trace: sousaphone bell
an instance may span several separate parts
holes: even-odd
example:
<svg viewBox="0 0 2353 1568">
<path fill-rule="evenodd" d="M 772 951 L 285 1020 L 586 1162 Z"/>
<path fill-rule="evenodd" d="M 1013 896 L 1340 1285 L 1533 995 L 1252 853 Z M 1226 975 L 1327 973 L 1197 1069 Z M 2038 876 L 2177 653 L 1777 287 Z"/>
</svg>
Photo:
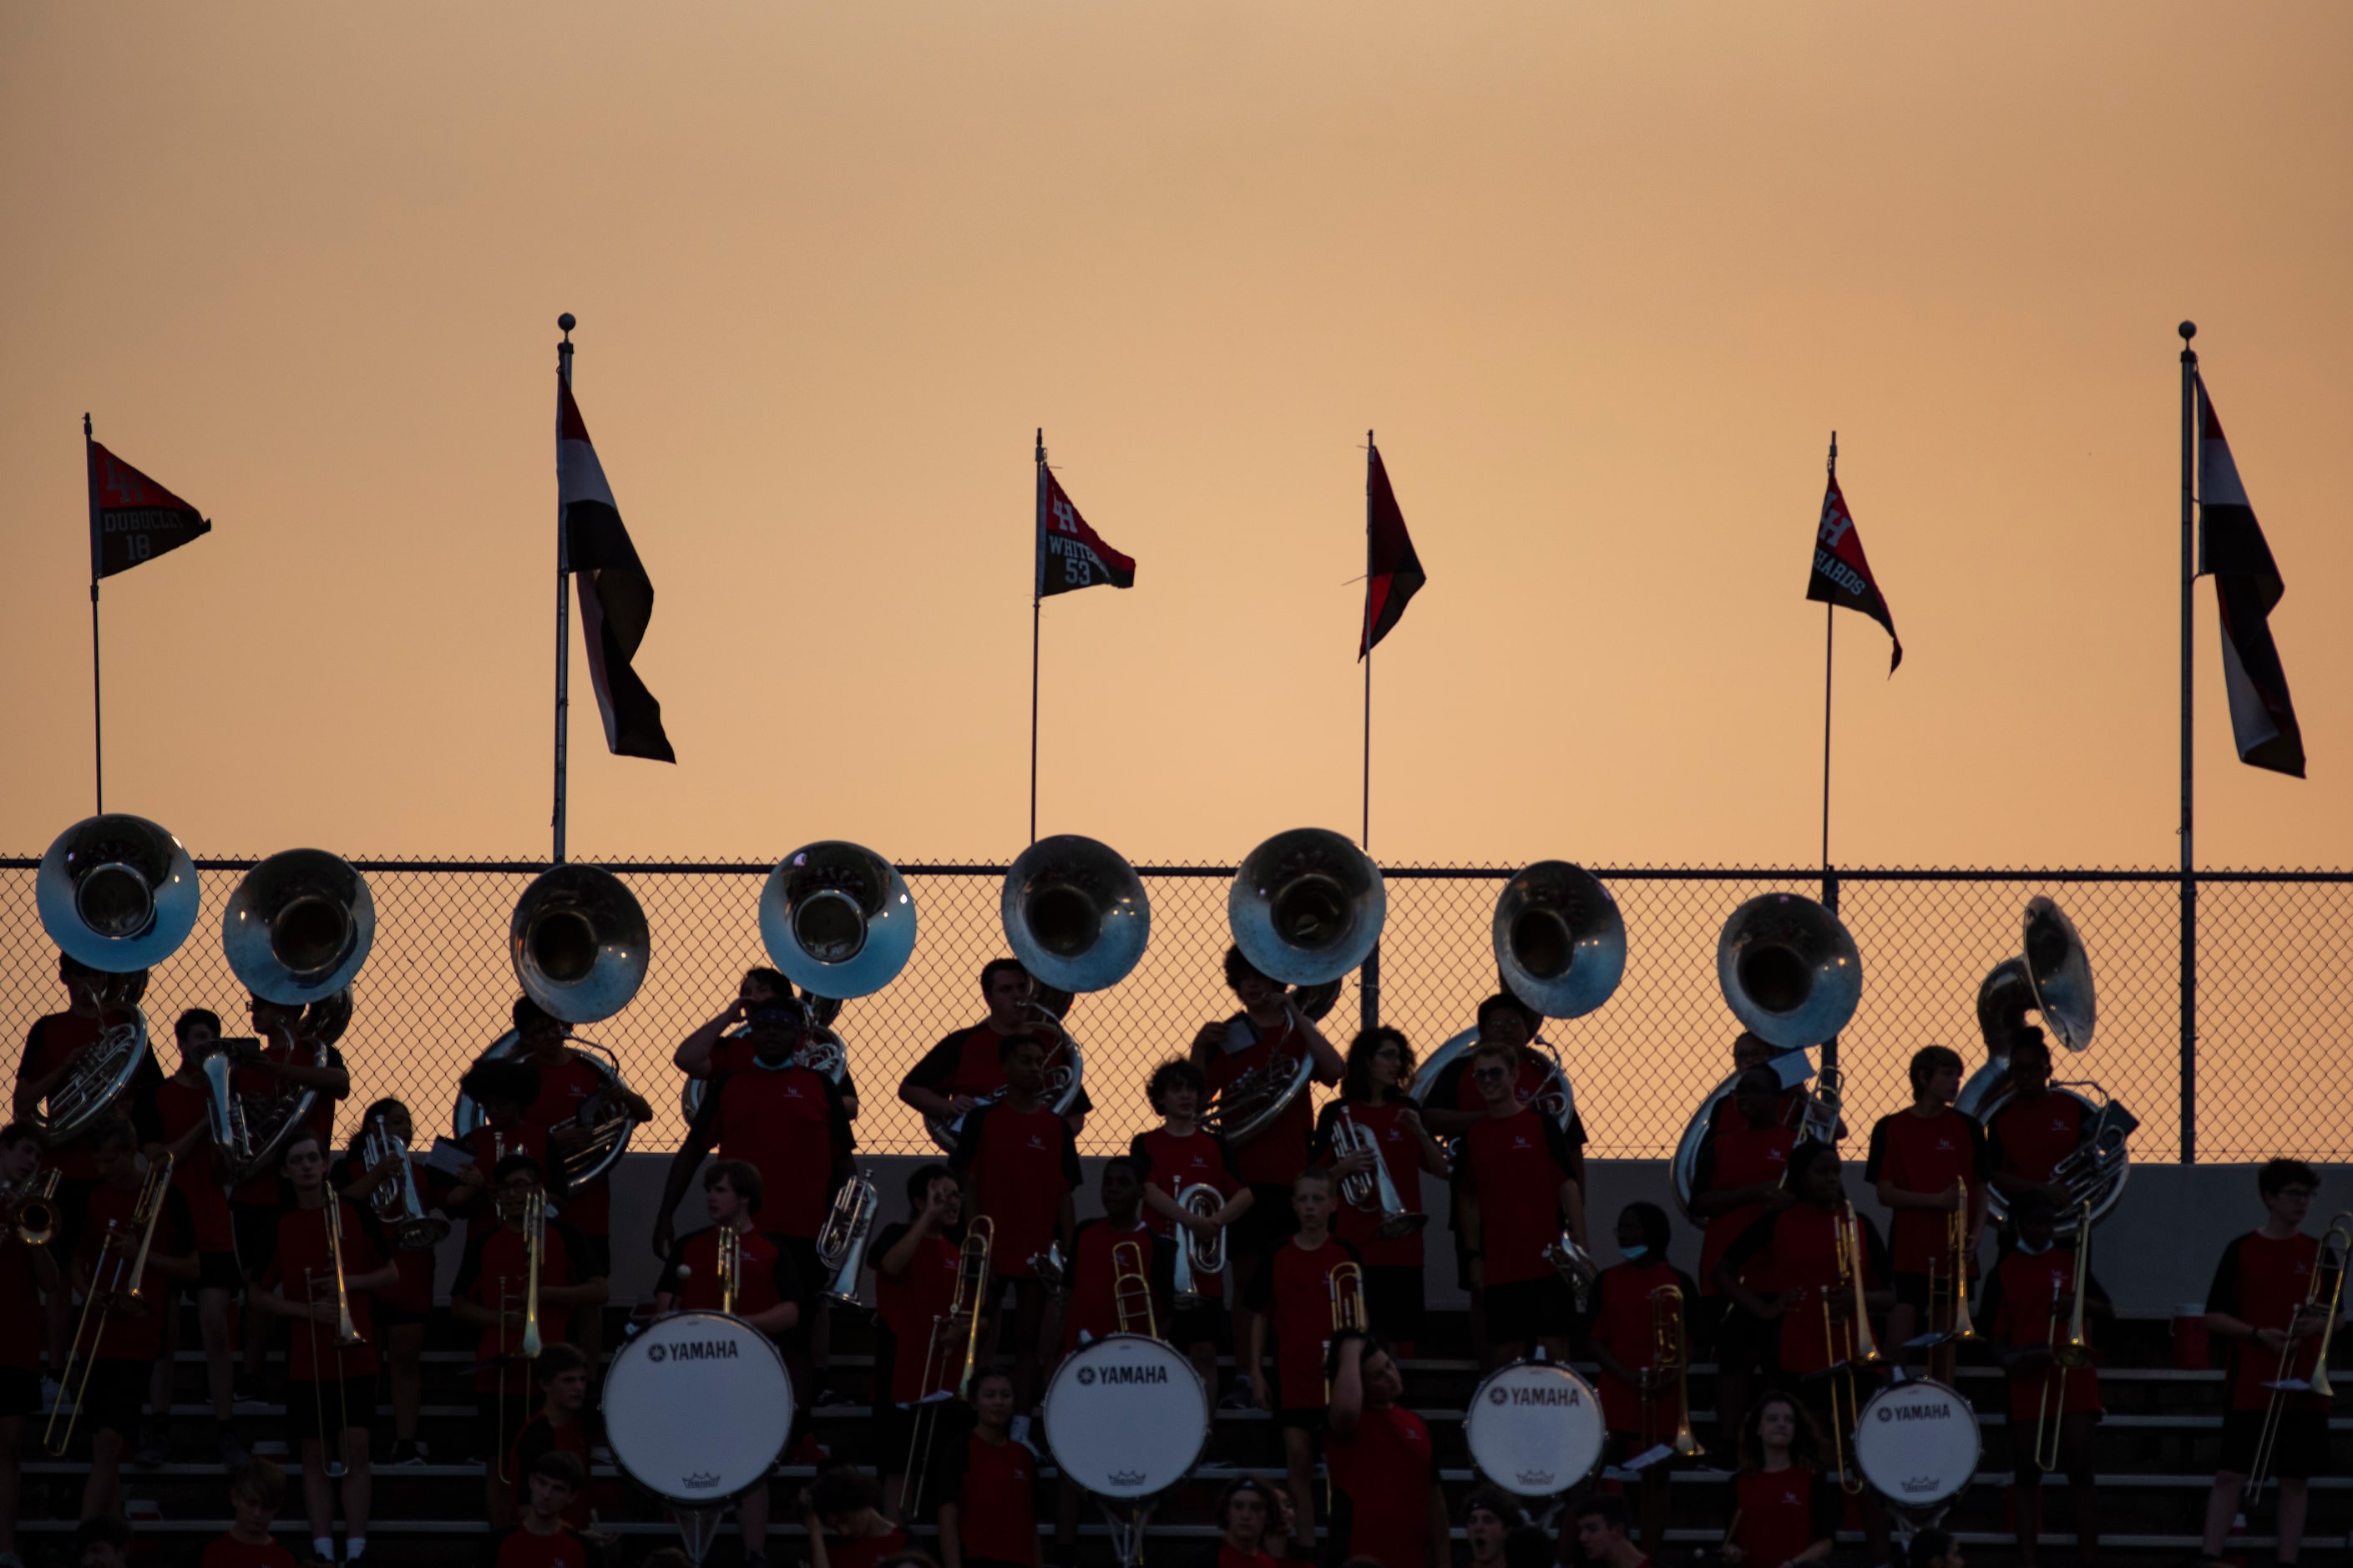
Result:
<svg viewBox="0 0 2353 1568">
<path fill-rule="evenodd" d="M 803 991 L 836 1000 L 862 996 L 880 990 L 896 977 L 910 958 L 916 940 L 916 910 L 904 881 L 892 865 L 871 850 L 849 841 L 817 841 L 792 851 L 772 870 L 759 900 L 758 917 L 763 941 L 778 968 Z"/>
<path fill-rule="evenodd" d="M 1493 921 L 1493 946 L 1504 984 L 1519 1000 L 1550 1018 L 1575 1018 L 1594 1011 L 1609 999 L 1621 982 L 1628 951 L 1623 917 L 1609 889 L 1587 870 L 1561 860 L 1533 863 L 1513 878 L 1497 900 Z"/>
<path fill-rule="evenodd" d="M 1761 895 L 1740 904 L 1721 931 L 1717 953 L 1719 984 L 1726 1004 L 1744 1026 L 1768 1044 L 1785 1049 L 1809 1047 L 1829 1040 L 1850 1022 L 1860 1001 L 1862 973 L 1858 948 L 1844 925 L 1825 906 L 1800 895 L 1780 892 Z"/>
<path fill-rule="evenodd" d="M 1039 984 L 1072 994 L 1105 990 L 1131 973 L 1149 945 L 1151 906 L 1143 882 L 1127 861 L 1103 843 L 1080 835 L 1058 835 L 1033 843 L 1014 863 L 1001 886 L 1000 909 L 1003 926 L 1015 957 Z"/>
</svg>

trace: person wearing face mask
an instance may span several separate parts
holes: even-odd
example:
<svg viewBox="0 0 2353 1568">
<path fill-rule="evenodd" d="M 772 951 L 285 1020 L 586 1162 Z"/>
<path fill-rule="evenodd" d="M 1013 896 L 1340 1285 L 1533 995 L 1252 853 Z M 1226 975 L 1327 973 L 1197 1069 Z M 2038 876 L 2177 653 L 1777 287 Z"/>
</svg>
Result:
<svg viewBox="0 0 2353 1568">
<path fill-rule="evenodd" d="M 1693 1326 L 1699 1299 L 1693 1279 L 1669 1263 L 1670 1222 L 1658 1205 L 1639 1202 L 1626 1205 L 1618 1217 L 1615 1234 L 1623 1261 L 1602 1271 L 1595 1293 L 1589 1347 L 1601 1370 L 1598 1389 L 1608 1430 L 1620 1465 L 1673 1438 L 1681 1413 L 1679 1370 L 1658 1363 L 1658 1314 L 1666 1308 L 1659 1293 L 1671 1288 L 1683 1293 L 1672 1310 L 1682 1318 L 1686 1361 L 1691 1360 Z M 1667 1502 L 1665 1480 L 1670 1460 L 1646 1464 L 1639 1473 L 1641 1545 L 1654 1552 L 1663 1548 Z"/>
<path fill-rule="evenodd" d="M 1324 1107 L 1316 1124 L 1310 1157 L 1345 1180 L 1360 1177 L 1377 1184 L 1372 1163 L 1379 1159 L 1406 1215 L 1421 1215 L 1421 1174 L 1426 1171 L 1443 1179 L 1451 1173 L 1446 1152 L 1426 1131 L 1418 1109 L 1403 1087 L 1413 1072 L 1414 1056 L 1407 1037 L 1394 1028 L 1363 1030 L 1351 1045 L 1339 1096 Z M 1376 1206 L 1359 1206 L 1344 1194 L 1335 1224 L 1335 1234 L 1356 1246 L 1364 1260 L 1366 1291 L 1371 1317 L 1399 1356 L 1412 1358 L 1421 1330 L 1425 1306 L 1423 1235 L 1419 1226 L 1395 1236 L 1381 1235 L 1383 1217 Z M 1335 1127 L 1344 1114 L 1370 1140 L 1373 1147 L 1339 1157 L 1335 1147 Z"/>
<path fill-rule="evenodd" d="M 1977 1310 L 2009 1381 L 2014 1483 L 2012 1497 L 2019 1557 L 2022 1568 L 2033 1568 L 2037 1562 L 2043 1471 L 2035 1457 L 2039 1425 L 2047 1418 L 2059 1422 L 2057 1455 L 2075 1506 L 2079 1559 L 2087 1564 L 2097 1562 L 2099 1532 L 2093 1435 L 2103 1415 L 2094 1362 L 2072 1370 L 2055 1365 L 2052 1347 L 2067 1337 L 2074 1310 L 2075 1246 L 2053 1241 L 2058 1211 L 2045 1193 L 2030 1189 L 2012 1202 L 2010 1215 L 2016 1239 L 1989 1274 Z M 2087 1271 L 2084 1310 L 2087 1340 L 2094 1323 L 2106 1324 L 2115 1315 L 2107 1293 Z"/>
<path fill-rule="evenodd" d="M 1741 1432 L 1754 1378 L 1772 1359 L 1768 1328 L 1715 1285 L 1715 1268 L 1733 1242 L 1758 1218 L 1787 1206 L 1792 1197 L 1787 1180 L 1788 1156 L 1795 1144 L 1796 1130 L 1782 1119 L 1779 1083 L 1768 1068 L 1754 1065 L 1742 1071 L 1735 1091 L 1721 1105 L 1736 1112 L 1733 1122 L 1720 1124 L 1703 1140 L 1694 1165 L 1691 1214 L 1705 1223 L 1699 1272 L 1704 1296 L 1700 1321 L 1712 1328 L 1718 1372 L 1716 1390 L 1716 1441 L 1729 1450 Z"/>
</svg>

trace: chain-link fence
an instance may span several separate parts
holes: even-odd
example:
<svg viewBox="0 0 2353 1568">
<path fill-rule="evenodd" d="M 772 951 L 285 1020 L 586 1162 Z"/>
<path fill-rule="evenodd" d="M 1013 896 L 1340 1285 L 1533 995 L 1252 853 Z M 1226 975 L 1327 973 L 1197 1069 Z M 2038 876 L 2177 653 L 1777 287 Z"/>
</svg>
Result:
<svg viewBox="0 0 2353 1568">
<path fill-rule="evenodd" d="M 2019 950 L 2025 901 L 2045 892 L 2067 909 L 2090 948 L 2099 994 L 2098 1034 L 2086 1055 L 2060 1062 L 2062 1077 L 2096 1079 L 2141 1118 L 2137 1156 L 2176 1160 L 2182 1150 L 2179 879 L 2169 872 L 1841 871 L 1840 908 L 1863 954 L 1863 1002 L 1841 1042 L 1852 1127 L 1906 1102 L 1905 1060 L 1919 1045 L 1943 1041 L 1980 1060 L 1974 997 L 1987 970 Z M 2341 936 L 2353 922 L 2353 874 L 2201 874 L 2196 1141 L 2200 1159 L 2353 1158 L 2353 1128 L 2337 1089 L 2353 1004 Z M 1597 1014 L 1546 1028 L 1568 1065 L 1596 1157 L 1662 1157 L 1727 1067 L 1735 1026 L 1715 988 L 1715 948 L 1724 920 L 1741 900 L 1764 890 L 1821 891 L 1815 871 L 1602 868 L 1624 911 L 1630 950 L 1622 987 Z M 502 1032 L 516 988 L 505 957 L 509 915 L 535 863 L 363 860 L 375 899 L 377 930 L 343 1048 L 356 1082 L 346 1121 L 374 1097 L 401 1097 L 427 1128 L 444 1123 L 465 1063 Z M 1183 1051 L 1198 1025 L 1233 1010 L 1220 973 L 1230 868 L 1143 866 L 1154 916 L 1150 952 L 1119 987 L 1080 998 L 1070 1016 L 1096 1110 L 1081 1142 L 1087 1153 L 1113 1152 L 1151 1120 L 1140 1087 L 1154 1063 Z M 743 970 L 765 963 L 754 916 L 765 864 L 617 862 L 651 921 L 653 965 L 631 1005 L 585 1033 L 611 1047 L 659 1113 L 636 1147 L 673 1148 L 683 1129 L 670 1051 L 731 1000 Z M 839 1020 L 861 1095 L 860 1147 L 880 1153 L 915 1152 L 929 1146 L 920 1121 L 892 1093 L 901 1076 L 935 1040 L 982 1016 L 978 970 L 1006 950 L 998 919 L 1001 866 L 902 867 L 918 909 L 920 938 L 912 963 L 889 988 L 847 1005 Z M 1493 903 L 1513 867 L 1387 867 L 1388 917 L 1382 946 L 1382 1014 L 1425 1055 L 1461 1027 L 1497 983 L 1491 938 Z M 219 913 L 249 860 L 200 861 L 204 909 L 194 939 L 155 972 L 145 1005 L 169 1067 L 169 1022 L 185 1006 L 212 1006 L 240 1032 L 243 997 L 220 955 Z M 62 1002 L 34 898 L 36 859 L 0 859 L 0 997 L 18 1030 Z M 1359 1021 L 1353 984 L 1324 1027 L 1344 1043 Z"/>
</svg>

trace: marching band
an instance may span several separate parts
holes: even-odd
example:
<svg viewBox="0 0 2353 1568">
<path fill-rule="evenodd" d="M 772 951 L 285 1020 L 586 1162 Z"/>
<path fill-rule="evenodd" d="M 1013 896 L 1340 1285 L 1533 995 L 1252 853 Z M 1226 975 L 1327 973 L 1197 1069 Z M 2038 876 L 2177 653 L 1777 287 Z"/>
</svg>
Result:
<svg viewBox="0 0 2353 1568">
<path fill-rule="evenodd" d="M 183 1012 L 168 1079 L 148 1046 L 144 980 L 194 927 L 194 863 L 154 824 L 116 816 L 78 824 L 54 845 L 38 885 L 67 1005 L 31 1024 L 0 1152 L 0 1568 L 13 1568 L 28 1418 L 52 1456 L 88 1450 L 82 1519 L 115 1519 L 123 1465 L 163 1458 L 183 1295 L 192 1304 L 237 1524 L 205 1557 L 218 1568 L 262 1563 L 287 1477 L 235 1429 L 273 1350 L 285 1359 L 283 1452 L 298 1463 L 313 1563 L 365 1556 L 381 1397 L 394 1468 L 462 1458 L 480 1464 L 500 1568 L 586 1568 L 618 1473 L 669 1510 L 695 1564 L 732 1514 L 748 1568 L 765 1568 L 777 1463 L 818 1466 L 797 1507 L 815 1568 L 925 1560 L 962 1568 L 1072 1563 L 1082 1493 L 1103 1508 L 1123 1568 L 1140 1563 L 1153 1506 L 1219 1453 L 1215 1426 L 1262 1412 L 1281 1438 L 1282 1485 L 1241 1477 L 1219 1499 L 1203 1568 L 1304 1555 L 1385 1568 L 1449 1568 L 1457 1521 L 1473 1563 L 1581 1560 L 1633 1568 L 1671 1550 L 1670 1476 L 1704 1465 L 1728 1478 L 1732 1523 L 1700 1553 L 1735 1568 L 1828 1562 L 1852 1498 L 1873 1568 L 1894 1549 L 1957 1554 L 1937 1521 L 1978 1469 L 1982 1426 L 1955 1368 L 1975 1345 L 2003 1380 L 2021 1561 L 2035 1563 L 2045 1475 L 2067 1478 L 2078 1556 L 2096 1560 L 2100 1348 L 2116 1313 L 2092 1267 L 2096 1228 L 2124 1186 L 2132 1120 L 2097 1084 L 2054 1080 L 2052 1042 L 2082 1050 L 2095 1021 L 2088 956 L 2066 915 L 2040 897 L 1978 997 L 1987 1065 L 1935 1044 L 1910 1055 L 1911 1103 L 1872 1126 L 1859 1189 L 1849 1184 L 1836 1042 L 1860 999 L 1860 956 L 1834 912 L 1792 893 L 1749 900 L 1725 922 L 1717 973 L 1738 1031 L 1732 1072 L 1698 1109 L 1670 1167 L 1674 1200 L 1698 1235 L 1697 1274 L 1676 1268 L 1667 1208 L 1628 1204 L 1599 1247 L 1588 1231 L 1587 1134 L 1567 1071 L 1542 1026 L 1600 1008 L 1623 974 L 1627 932 L 1609 889 L 1576 866 L 1545 861 L 1510 879 L 1494 918 L 1501 990 L 1426 1061 L 1390 1026 L 1335 1045 L 1319 1025 L 1379 940 L 1386 905 L 1377 868 L 1344 837 L 1303 828 L 1255 849 L 1233 884 L 1224 978 L 1239 1006 L 1148 1074 L 1151 1126 L 1103 1165 L 1082 1223 L 1079 1142 L 1092 1110 L 1071 1002 L 1120 982 L 1145 951 L 1150 906 L 1131 867 L 1091 839 L 1043 840 L 1006 879 L 1007 956 L 979 972 L 986 1017 L 932 1046 L 897 1087 L 944 1153 L 906 1178 L 906 1219 L 877 1226 L 881 1195 L 856 1161 L 857 1096 L 841 1005 L 889 984 L 915 947 L 913 900 L 895 868 L 860 846 L 827 840 L 786 856 L 763 889 L 757 920 L 773 959 L 674 1053 L 690 1121 L 649 1232 L 659 1279 L 609 1355 L 600 1329 L 617 1267 L 610 1179 L 651 1106 L 584 1029 L 626 1006 L 648 973 L 649 922 L 619 878 L 572 865 L 534 879 L 513 912 L 512 1026 L 465 1067 L 450 1134 L 424 1148 L 410 1108 L 384 1099 L 332 1140 L 353 1079 L 339 1048 L 376 919 L 364 877 L 332 854 L 293 850 L 257 865 L 229 900 L 222 938 L 255 1033 L 229 1038 L 213 1010 Z M 2235 1520 L 2270 1495 L 2281 1563 L 2293 1563 L 2330 1448 L 2327 1410 L 2353 1214 L 2306 1229 L 2319 1175 L 2277 1159 L 2259 1172 L 2263 1224 L 2229 1244 L 2205 1299 L 2206 1326 L 2232 1353 L 2203 1552 L 2219 1560 Z M 1430 1426 L 1409 1397 L 1428 1319 L 1423 1179 L 1443 1181 L 1480 1375 L 1461 1424 L 1482 1487 L 1451 1515 Z M 447 1318 L 473 1337 L 474 1427 L 465 1455 L 432 1456 L 418 1431 L 437 1247 L 463 1227 Z M 864 1452 L 829 1456 L 814 1442 L 829 1309 L 871 1300 L 876 1357 Z M 1695 1426 L 1691 1374 L 1712 1356 L 1718 1398 Z M 699 1188 L 706 1225 L 679 1235 L 674 1215 Z M 84 1530 L 103 1559 L 113 1525 Z"/>
</svg>

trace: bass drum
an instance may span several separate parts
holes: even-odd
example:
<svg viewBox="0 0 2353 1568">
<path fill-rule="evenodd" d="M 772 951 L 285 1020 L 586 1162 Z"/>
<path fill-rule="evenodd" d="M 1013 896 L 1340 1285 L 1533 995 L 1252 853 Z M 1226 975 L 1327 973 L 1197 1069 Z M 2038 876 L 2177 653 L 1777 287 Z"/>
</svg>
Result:
<svg viewBox="0 0 2353 1568">
<path fill-rule="evenodd" d="M 1474 1392 L 1464 1422 L 1465 1439 L 1475 1464 L 1489 1480 L 1518 1497 L 1555 1498 L 1583 1481 L 1600 1460 L 1606 1439 L 1605 1421 L 1594 1389 L 1568 1366 L 1541 1362 L 1518 1362 L 1501 1367 L 1483 1379 Z"/>
<path fill-rule="evenodd" d="M 1857 1417 L 1854 1444 L 1856 1464 L 1868 1482 L 1894 1506 L 1915 1510 L 1940 1510 L 1969 1487 L 1982 1457 L 1981 1436 L 1975 1411 L 1963 1394 L 1935 1380 L 1917 1379 L 1881 1389 L 1863 1405 Z"/>
<path fill-rule="evenodd" d="M 1141 1335 L 1118 1332 L 1087 1342 L 1063 1360 L 1048 1386 L 1043 1405 L 1046 1439 L 1058 1468 L 1086 1491 L 1104 1500 L 1134 1501 L 1154 1497 L 1176 1486 L 1193 1471 L 1206 1446 L 1210 1429 L 1209 1396 L 1189 1358 L 1165 1342 Z"/>
<path fill-rule="evenodd" d="M 601 1400 L 607 1439 L 620 1468 L 636 1482 L 661 1499 L 684 1506 L 714 1508 L 765 1480 L 785 1447 L 796 1409 L 791 1382 L 780 1355 L 767 1337 L 738 1318 L 708 1310 L 663 1317 L 624 1343 L 611 1359 Z"/>
</svg>

